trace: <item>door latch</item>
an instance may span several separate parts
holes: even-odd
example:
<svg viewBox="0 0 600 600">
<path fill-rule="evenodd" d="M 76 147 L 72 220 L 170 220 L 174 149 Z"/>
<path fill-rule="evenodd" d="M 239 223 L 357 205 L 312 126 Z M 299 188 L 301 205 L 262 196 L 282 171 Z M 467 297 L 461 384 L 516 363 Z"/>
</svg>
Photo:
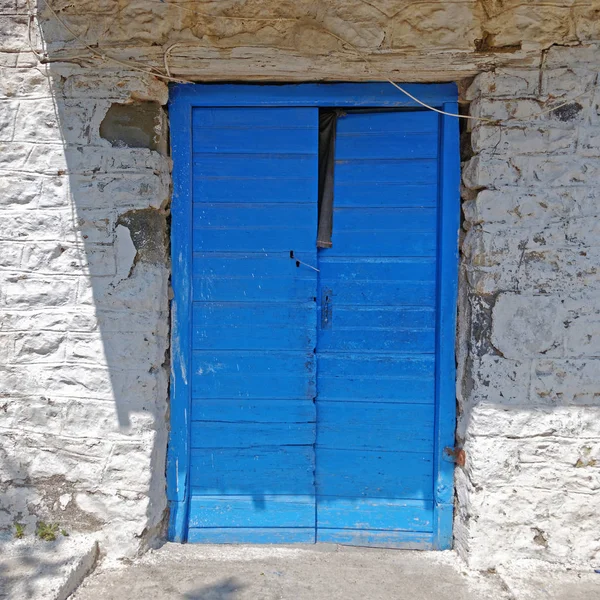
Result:
<svg viewBox="0 0 600 600">
<path fill-rule="evenodd" d="M 332 291 L 329 289 L 322 289 L 321 316 L 321 329 L 327 329 L 331 328 L 332 324 Z"/>
</svg>

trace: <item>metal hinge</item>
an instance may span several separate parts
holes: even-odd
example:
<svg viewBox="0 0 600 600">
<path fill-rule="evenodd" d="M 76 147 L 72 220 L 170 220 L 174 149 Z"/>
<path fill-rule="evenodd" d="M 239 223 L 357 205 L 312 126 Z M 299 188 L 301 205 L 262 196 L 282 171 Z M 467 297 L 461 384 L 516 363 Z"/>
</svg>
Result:
<svg viewBox="0 0 600 600">
<path fill-rule="evenodd" d="M 455 447 L 444 447 L 444 453 L 448 460 L 449 460 L 461 467 L 465 466 L 466 459 L 466 455 L 465 451 L 461 448 Z"/>
</svg>

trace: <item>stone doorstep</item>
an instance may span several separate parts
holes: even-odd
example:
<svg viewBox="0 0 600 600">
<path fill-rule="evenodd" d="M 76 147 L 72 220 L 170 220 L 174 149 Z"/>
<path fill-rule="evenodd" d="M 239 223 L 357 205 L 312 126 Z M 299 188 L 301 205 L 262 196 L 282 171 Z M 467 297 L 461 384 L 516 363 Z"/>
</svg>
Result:
<svg viewBox="0 0 600 600">
<path fill-rule="evenodd" d="M 29 536 L 21 540 L 11 539 L 0 539 L 0 600 L 66 600 L 76 589 L 87 575 L 94 569 L 98 556 L 98 543 L 92 536 L 76 535 L 62 537 L 53 542 L 46 542 Z"/>
</svg>

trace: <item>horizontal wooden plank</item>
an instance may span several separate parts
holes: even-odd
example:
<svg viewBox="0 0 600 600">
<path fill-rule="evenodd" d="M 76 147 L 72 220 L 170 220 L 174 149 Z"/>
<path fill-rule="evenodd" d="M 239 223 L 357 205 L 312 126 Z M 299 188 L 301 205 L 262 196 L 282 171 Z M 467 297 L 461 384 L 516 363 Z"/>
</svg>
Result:
<svg viewBox="0 0 600 600">
<path fill-rule="evenodd" d="M 195 253 L 193 260 L 193 278 L 192 295 L 194 301 L 239 302 L 291 302 L 295 303 L 314 302 L 316 291 L 317 271 L 302 264 L 296 266 L 296 259 L 311 266 L 317 263 L 315 247 L 305 252 L 294 251 L 294 258 L 290 258 L 290 250 L 277 253 Z"/>
<path fill-rule="evenodd" d="M 318 347 L 319 352 L 374 352 L 433 353 L 435 349 L 435 312 L 433 308 L 413 306 L 394 307 L 386 306 L 364 306 L 358 302 L 362 300 L 357 293 L 355 305 L 337 305 L 338 299 L 334 296 L 331 302 L 330 327 L 319 330 Z M 346 301 L 354 299 L 344 294 Z"/>
<path fill-rule="evenodd" d="M 318 109 L 301 107 L 271 107 L 267 108 L 255 107 L 207 107 L 205 108 L 193 108 L 192 113 L 192 123 L 194 128 L 220 128 L 253 129 L 257 127 L 268 128 L 318 129 Z"/>
<path fill-rule="evenodd" d="M 389 548 L 411 550 L 433 550 L 434 533 L 403 531 L 390 531 L 339 529 L 318 528 L 317 533 L 317 542 L 372 547 Z"/>
<path fill-rule="evenodd" d="M 422 353 L 433 353 L 435 349 L 435 329 L 387 328 L 347 327 L 339 326 L 343 311 L 351 312 L 352 308 L 342 309 L 333 307 L 330 319 L 331 327 L 327 329 L 322 329 L 319 335 L 318 349 L 322 352 L 350 352 L 379 353 L 383 352 Z"/>
<path fill-rule="evenodd" d="M 344 292 L 343 299 L 349 304 L 338 306 L 339 299 L 334 295 L 331 302 L 330 327 L 319 330 L 318 347 L 319 352 L 374 352 L 431 353 L 435 351 L 435 308 L 412 306 L 365 306 L 358 303 L 362 300 L 357 291 L 356 297 L 348 296 Z M 350 303 L 354 298 L 357 304 Z M 379 300 L 385 301 L 386 297 Z"/>
<path fill-rule="evenodd" d="M 188 543 L 236 544 L 280 544 L 315 543 L 315 528 L 293 528 L 273 527 L 271 528 L 190 528 L 188 534 Z"/>
<path fill-rule="evenodd" d="M 398 354 L 378 355 L 361 353 L 353 354 L 319 353 L 318 358 L 318 400 L 343 400 L 348 402 L 369 400 L 379 402 L 391 402 L 432 404 L 435 399 L 435 382 L 434 375 L 435 355 L 402 355 Z"/>
<path fill-rule="evenodd" d="M 389 131 L 374 130 L 369 132 L 351 133 L 338 133 L 336 138 L 335 155 L 336 160 L 377 159 L 435 159 L 438 155 L 438 135 L 437 131 L 429 132 L 417 132 L 413 133 L 401 132 L 391 134 Z"/>
<path fill-rule="evenodd" d="M 194 202 L 245 203 L 261 202 L 266 203 L 283 203 L 316 202 L 317 194 L 317 174 L 311 175 L 312 171 L 303 172 L 298 170 L 293 178 L 277 176 L 270 177 L 262 176 L 251 178 L 239 177 L 235 179 L 226 177 L 200 178 L 194 178 L 192 182 L 192 197 Z"/>
<path fill-rule="evenodd" d="M 316 421 L 316 408 L 312 399 L 300 400 L 236 399 L 193 399 L 192 404 L 191 421 L 219 421 L 225 423 L 308 423 Z"/>
<path fill-rule="evenodd" d="M 311 398 L 315 397 L 315 355 L 311 353 L 271 351 L 196 351 L 192 352 L 192 397 L 197 398 L 239 398 L 243 397 L 254 398 L 294 399 Z"/>
<path fill-rule="evenodd" d="M 309 251 L 315 247 L 317 220 L 317 204 L 271 204 L 195 203 L 193 207 L 193 251 L 198 252 L 206 251 L 249 252 L 289 251 Z"/>
<path fill-rule="evenodd" d="M 422 106 L 386 82 L 328 83 L 308 83 L 283 85 L 229 84 L 214 85 L 210 84 L 179 84 L 174 87 L 172 98 L 181 106 L 236 106 L 254 106 L 347 107 L 409 107 L 422 111 Z M 457 86 L 453 83 L 436 84 L 404 84 L 403 88 L 412 95 L 431 106 L 442 108 L 444 102 L 457 102 Z M 328 56 L 327 63 L 331 62 Z"/>
<path fill-rule="evenodd" d="M 425 232 L 436 231 L 437 225 L 437 212 L 435 208 L 392 208 L 388 207 L 366 208 L 342 208 L 336 207 L 334 211 L 335 232 L 351 232 L 359 238 L 363 233 L 376 231 L 383 235 L 395 235 L 400 232 L 414 231 Z"/>
<path fill-rule="evenodd" d="M 436 259 L 430 258 L 378 257 L 380 256 L 355 258 L 351 257 L 331 257 L 320 251 L 319 256 L 320 279 L 327 279 L 334 278 L 344 282 L 377 280 L 378 281 L 431 281 L 435 279 L 436 273 Z"/>
<path fill-rule="evenodd" d="M 420 182 L 370 182 L 352 181 L 336 182 L 335 206 L 339 208 L 346 207 L 427 207 L 436 206 L 438 201 L 438 187 L 436 179 Z"/>
<path fill-rule="evenodd" d="M 276 447 L 305 445 L 309 446 L 315 444 L 316 434 L 316 423 L 240 423 L 200 422 L 196 421 L 191 424 L 191 437 L 190 442 L 191 448 L 253 448 L 272 445 Z"/>
<path fill-rule="evenodd" d="M 431 452 L 383 452 L 318 448 L 315 477 L 318 496 L 337 496 L 353 498 L 381 498 L 427 500 L 433 499 L 433 456 Z"/>
<path fill-rule="evenodd" d="M 438 160 L 433 159 L 376 159 L 372 160 L 364 159 L 335 159 L 335 170 L 334 193 L 335 198 L 344 193 L 344 186 L 354 185 L 355 182 L 368 183 L 380 183 L 393 182 L 397 184 L 415 185 L 417 183 L 431 183 L 437 181 L 438 173 Z"/>
<path fill-rule="evenodd" d="M 295 304 L 281 302 L 233 303 L 195 302 L 193 306 L 192 327 L 192 348 L 203 350 L 212 349 L 271 350 L 293 350 L 309 352 L 313 350 L 316 344 L 316 314 L 315 303 Z"/>
<path fill-rule="evenodd" d="M 189 515 L 189 524 L 190 528 L 223 527 L 229 528 L 234 527 L 250 528 L 263 527 L 314 527 L 315 517 L 315 495 L 298 496 L 276 495 L 266 495 L 258 499 L 252 496 L 192 496 L 190 500 Z"/>
<path fill-rule="evenodd" d="M 352 134 L 386 133 L 390 141 L 398 135 L 407 133 L 418 134 L 437 133 L 439 126 L 439 116 L 431 111 L 413 111 L 357 112 L 350 112 L 340 117 L 337 122 L 337 133 L 339 137 Z"/>
<path fill-rule="evenodd" d="M 350 230 L 340 231 L 336 230 L 335 218 L 332 237 L 333 247 L 321 250 L 324 256 L 336 256 L 341 257 L 354 256 L 409 257 L 436 257 L 437 243 L 437 237 L 435 231 L 400 231 L 384 234 L 380 231 L 363 231 L 359 236 Z"/>
<path fill-rule="evenodd" d="M 316 183 L 318 167 L 318 158 L 316 153 L 302 154 L 194 154 L 192 164 L 192 176 L 194 180 L 212 179 L 227 180 L 229 186 L 246 185 L 250 182 L 281 180 L 289 181 L 308 180 Z M 424 164 L 421 168 L 429 172 L 428 168 Z M 316 197 L 316 189 L 311 197 Z M 260 197 L 256 200 L 261 201 Z"/>
<path fill-rule="evenodd" d="M 288 155 L 317 153 L 318 131 L 316 127 L 308 128 L 287 127 L 281 122 L 278 128 L 258 126 L 243 128 L 224 127 L 214 128 L 194 127 L 193 138 L 193 151 L 194 155 L 219 154 L 244 154 L 250 157 L 255 154 L 274 154 L 283 153 Z"/>
<path fill-rule="evenodd" d="M 433 532 L 433 502 L 425 500 L 410 500 L 349 498 L 342 498 L 326 496 L 317 496 L 317 526 L 320 530 L 324 528 L 343 529 L 376 530 L 397 530 L 421 532 Z"/>
<path fill-rule="evenodd" d="M 318 423 L 317 444 L 318 448 L 336 448 L 381 451 L 434 452 L 434 429 L 435 407 L 430 404 L 400 404 L 357 402 L 356 403 L 318 401 Z"/>
<path fill-rule="evenodd" d="M 271 494 L 314 495 L 314 473 L 315 463 L 314 448 L 310 446 L 290 446 L 284 447 L 270 446 L 261 448 L 241 449 L 191 449 L 190 469 L 191 496 L 208 495 L 253 495 L 259 503 L 261 497 Z"/>
<path fill-rule="evenodd" d="M 354 257 L 335 257 L 330 254 L 337 252 L 336 247 L 321 251 L 319 257 L 320 287 L 331 291 L 334 309 L 338 306 L 409 305 L 434 307 L 436 299 L 436 269 L 435 258 L 416 257 L 412 258 Z M 409 322 L 403 322 L 403 326 L 409 326 Z"/>
</svg>

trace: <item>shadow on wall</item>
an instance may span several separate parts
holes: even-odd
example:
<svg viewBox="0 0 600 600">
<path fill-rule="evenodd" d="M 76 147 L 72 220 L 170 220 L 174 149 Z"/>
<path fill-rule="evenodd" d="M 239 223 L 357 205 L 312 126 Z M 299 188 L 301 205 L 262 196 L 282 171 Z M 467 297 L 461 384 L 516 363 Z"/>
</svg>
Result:
<svg viewBox="0 0 600 600">
<path fill-rule="evenodd" d="M 11 70 L 6 103 L 14 113 L 14 129 L 8 143 L 12 154 L 2 162 L 11 169 L 1 189 L 12 207 L 6 215 L 13 227 L 6 245 L 12 248 L 12 265 L 2 300 L 5 316 L 1 330 L 10 336 L 13 351 L 4 374 L 8 401 L 0 404 L 9 428 L 3 444 L 0 518 L 4 537 L 11 537 L 15 522 L 24 523 L 27 535 L 33 535 L 37 519 L 60 523 L 68 532 L 108 530 L 103 547 L 115 556 L 131 556 L 162 532 L 166 508 L 165 469 L 168 409 L 169 327 L 169 228 L 170 166 L 164 105 L 169 97 L 166 85 L 151 76 L 127 70 L 117 71 L 101 61 L 52 62 L 52 53 L 70 37 L 39 1 L 39 47 L 44 47 L 50 61 L 45 66 L 33 61 Z"/>
</svg>

